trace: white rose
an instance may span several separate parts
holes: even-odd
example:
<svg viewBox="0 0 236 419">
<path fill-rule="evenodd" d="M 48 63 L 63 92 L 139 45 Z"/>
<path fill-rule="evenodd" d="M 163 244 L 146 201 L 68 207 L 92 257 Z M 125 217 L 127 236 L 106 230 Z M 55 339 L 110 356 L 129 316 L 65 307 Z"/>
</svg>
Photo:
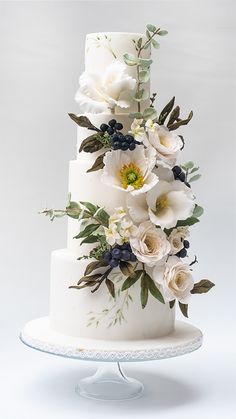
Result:
<svg viewBox="0 0 236 419">
<path fill-rule="evenodd" d="M 168 238 L 171 246 L 171 252 L 174 254 L 178 253 L 178 252 L 184 248 L 184 244 L 183 243 L 187 236 L 188 237 L 189 236 L 189 232 L 188 227 L 181 226 L 174 229 L 173 229 Z"/>
<path fill-rule="evenodd" d="M 170 251 L 170 245 L 167 239 L 166 235 L 160 228 L 156 228 L 151 222 L 147 221 L 140 224 L 138 228 L 136 235 L 130 238 L 130 244 L 133 252 L 136 256 L 139 261 L 146 264 L 148 266 L 154 266 L 158 262 L 164 258 Z"/>
<path fill-rule="evenodd" d="M 80 86 L 75 96 L 75 99 L 86 112 L 98 113 L 106 111 L 108 109 L 113 109 L 117 106 L 121 108 L 130 108 L 130 99 L 128 100 L 129 93 L 134 90 L 137 81 L 126 73 L 126 65 L 117 60 L 116 60 L 107 67 L 103 74 L 97 73 L 88 73 L 85 71 L 80 77 L 79 84 Z"/>
<path fill-rule="evenodd" d="M 158 158 L 167 164 L 171 166 L 175 165 L 177 159 L 180 153 L 183 144 L 181 139 L 178 135 L 174 133 L 169 131 L 166 127 L 162 125 L 158 125 L 157 123 L 146 124 L 147 134 L 147 138 L 150 144 L 156 149 Z"/>
<path fill-rule="evenodd" d="M 190 291 L 194 288 L 194 281 L 188 264 L 183 263 L 178 257 L 174 256 L 170 256 L 165 264 L 155 266 L 152 273 L 154 281 L 155 281 L 162 286 L 162 293 L 166 303 L 175 299 L 184 304 L 188 303 L 189 299 L 191 295 Z"/>
</svg>

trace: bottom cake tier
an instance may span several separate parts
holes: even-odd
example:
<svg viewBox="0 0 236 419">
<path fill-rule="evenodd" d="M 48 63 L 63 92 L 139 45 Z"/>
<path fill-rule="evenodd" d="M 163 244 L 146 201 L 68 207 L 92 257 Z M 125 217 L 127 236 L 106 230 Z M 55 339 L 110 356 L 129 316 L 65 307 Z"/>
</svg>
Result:
<svg viewBox="0 0 236 419">
<path fill-rule="evenodd" d="M 52 251 L 51 262 L 50 316 L 50 327 L 60 333 L 71 336 L 108 340 L 122 340 L 149 339 L 156 338 L 167 335 L 174 330 L 175 316 L 174 308 L 170 309 L 168 304 L 162 304 L 150 295 L 146 308 L 142 309 L 140 301 L 140 286 L 139 281 L 136 283 L 127 291 L 120 292 L 115 301 L 109 294 L 105 284 L 100 287 L 98 291 L 91 293 L 91 288 L 86 288 L 78 290 L 69 288 L 70 285 L 75 285 L 82 276 L 89 261 L 84 260 L 78 261 L 75 254 L 66 249 Z M 121 282 L 116 282 L 116 292 L 121 286 Z M 120 313 L 125 317 L 123 319 Z"/>
</svg>

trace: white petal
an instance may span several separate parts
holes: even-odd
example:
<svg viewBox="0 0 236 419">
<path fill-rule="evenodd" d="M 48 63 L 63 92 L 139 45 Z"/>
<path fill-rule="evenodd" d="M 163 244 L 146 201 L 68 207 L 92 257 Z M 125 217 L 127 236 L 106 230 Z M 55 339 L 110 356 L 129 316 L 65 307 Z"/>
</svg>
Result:
<svg viewBox="0 0 236 419">
<path fill-rule="evenodd" d="M 137 196 L 132 196 L 132 194 L 127 194 L 126 202 L 129 212 L 130 215 L 134 222 L 140 223 L 149 219 L 147 201 L 146 203 L 146 198 L 145 194 L 135 195 Z"/>
</svg>

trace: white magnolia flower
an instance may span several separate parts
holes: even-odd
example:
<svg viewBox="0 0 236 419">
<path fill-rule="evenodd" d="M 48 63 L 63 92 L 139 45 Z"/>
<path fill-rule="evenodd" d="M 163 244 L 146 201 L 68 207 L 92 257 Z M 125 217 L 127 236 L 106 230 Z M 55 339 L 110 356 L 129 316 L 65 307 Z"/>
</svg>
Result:
<svg viewBox="0 0 236 419">
<path fill-rule="evenodd" d="M 151 221 L 162 228 L 168 228 L 175 227 L 178 220 L 184 220 L 191 216 L 193 212 L 195 204 L 194 201 L 194 197 L 190 189 L 181 181 L 176 180 L 172 182 L 160 181 L 148 192 L 146 197 L 147 201 L 149 216 Z"/>
<path fill-rule="evenodd" d="M 131 220 L 126 217 L 126 211 L 121 207 L 119 208 L 115 208 L 116 212 L 109 217 L 109 224 L 108 228 L 104 227 L 105 234 L 107 242 L 112 246 L 116 243 L 121 245 L 122 244 L 128 241 L 131 235 L 135 235 L 137 231 L 137 227 L 135 226 Z"/>
<path fill-rule="evenodd" d="M 189 236 L 189 232 L 188 227 L 183 226 L 179 226 L 181 227 L 174 228 L 171 232 L 168 238 L 171 246 L 171 253 L 175 254 L 177 253 L 184 248 L 184 244 L 183 243 L 185 239 Z"/>
<path fill-rule="evenodd" d="M 167 164 L 171 166 L 175 164 L 178 157 L 183 144 L 181 139 L 176 133 L 170 132 L 167 128 L 162 125 L 158 125 L 157 123 L 153 123 L 153 121 L 147 121 L 146 125 L 147 135 L 147 139 L 150 144 L 156 149 L 158 158 Z"/>
<path fill-rule="evenodd" d="M 194 281 L 188 264 L 183 263 L 178 257 L 174 256 L 170 256 L 165 264 L 155 266 L 152 273 L 154 281 L 155 281 L 162 286 L 162 291 L 165 302 L 171 301 L 175 299 L 184 304 L 188 303 L 189 299 L 191 295 L 190 291 L 194 288 Z"/>
<path fill-rule="evenodd" d="M 146 264 L 148 266 L 154 266 L 166 256 L 170 251 L 170 243 L 168 242 L 166 234 L 159 228 L 156 228 L 149 220 L 140 224 L 136 233 L 135 236 L 131 236 L 130 240 L 130 244 L 133 252 L 136 256 L 139 261 Z"/>
<path fill-rule="evenodd" d="M 133 123 L 131 125 L 131 130 L 128 132 L 130 133 L 134 136 L 135 140 L 140 141 L 142 141 L 144 136 L 145 136 L 145 132 L 144 127 L 141 126 L 143 120 L 141 119 L 134 119 Z"/>
<path fill-rule="evenodd" d="M 131 105 L 128 99 L 128 95 L 135 87 L 137 81 L 126 73 L 126 65 L 117 60 L 116 60 L 107 67 L 103 74 L 94 72 L 95 73 L 87 73 L 86 71 L 80 76 L 79 83 L 79 88 L 75 96 L 75 100 L 81 105 L 86 112 L 98 113 L 103 112 L 108 109 L 113 109 L 117 106 L 121 108 L 127 108 Z"/>
<path fill-rule="evenodd" d="M 151 147 L 145 149 L 141 146 L 139 146 L 133 151 L 128 150 L 126 151 L 118 150 L 107 152 L 104 158 L 104 164 L 103 173 L 101 177 L 102 182 L 106 184 L 124 191 L 129 192 L 134 195 L 146 192 L 152 188 L 158 182 L 158 178 L 152 171 L 155 165 L 156 159 L 156 151 Z"/>
</svg>

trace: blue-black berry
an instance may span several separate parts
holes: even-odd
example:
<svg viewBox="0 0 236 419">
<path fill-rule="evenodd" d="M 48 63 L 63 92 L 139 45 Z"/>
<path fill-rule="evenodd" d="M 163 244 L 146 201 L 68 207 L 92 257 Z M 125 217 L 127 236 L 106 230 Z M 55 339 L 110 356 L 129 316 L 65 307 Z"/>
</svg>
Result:
<svg viewBox="0 0 236 419">
<path fill-rule="evenodd" d="M 130 143 L 129 146 L 129 150 L 133 151 L 136 147 L 136 145 L 133 141 L 133 143 Z"/>
<path fill-rule="evenodd" d="M 131 262 L 135 262 L 137 259 L 136 255 L 133 253 L 131 253 L 130 256 L 130 260 Z"/>
<path fill-rule="evenodd" d="M 114 248 L 111 253 L 112 253 L 112 258 L 117 259 L 119 259 L 121 255 L 121 250 L 118 248 Z"/>
<path fill-rule="evenodd" d="M 180 250 L 176 255 L 181 258 L 183 258 L 187 256 L 187 250 L 184 248 Z"/>
<path fill-rule="evenodd" d="M 113 268 L 117 267 L 119 263 L 118 259 L 111 259 L 109 263 L 109 265 Z"/>
<path fill-rule="evenodd" d="M 113 119 L 108 122 L 108 123 L 110 127 L 114 127 L 116 123 L 116 121 L 117 120 Z"/>
<path fill-rule="evenodd" d="M 187 250 L 190 246 L 190 244 L 188 240 L 184 240 L 183 243 L 184 246 Z"/>
<path fill-rule="evenodd" d="M 102 132 L 106 132 L 108 128 L 108 125 L 104 123 L 102 125 L 101 123 L 100 129 Z"/>
<path fill-rule="evenodd" d="M 174 166 L 172 169 L 173 173 L 177 175 L 179 175 L 182 171 L 181 167 L 178 166 Z"/>
<path fill-rule="evenodd" d="M 107 251 L 106 250 L 103 254 L 103 259 L 105 262 L 109 262 L 110 261 L 112 257 L 111 252 Z"/>
<path fill-rule="evenodd" d="M 124 142 L 121 143 L 121 150 L 124 151 L 128 150 L 129 146 L 129 144 L 128 143 L 124 141 Z"/>
<path fill-rule="evenodd" d="M 112 127 L 108 127 L 107 129 L 107 133 L 110 135 L 114 134 L 114 129 Z"/>
<path fill-rule="evenodd" d="M 184 182 L 186 177 L 184 172 L 182 172 L 178 175 L 178 179 L 183 182 Z"/>
<path fill-rule="evenodd" d="M 121 123 L 117 122 L 117 124 L 116 122 L 114 126 L 115 130 L 117 130 L 119 131 L 123 129 L 123 125 Z"/>
<path fill-rule="evenodd" d="M 125 140 L 129 143 L 133 143 L 134 141 L 134 137 L 130 135 L 126 135 L 125 138 Z"/>
<path fill-rule="evenodd" d="M 129 250 L 122 250 L 121 253 L 121 259 L 125 261 L 131 260 L 130 259 L 130 254 Z"/>
</svg>

